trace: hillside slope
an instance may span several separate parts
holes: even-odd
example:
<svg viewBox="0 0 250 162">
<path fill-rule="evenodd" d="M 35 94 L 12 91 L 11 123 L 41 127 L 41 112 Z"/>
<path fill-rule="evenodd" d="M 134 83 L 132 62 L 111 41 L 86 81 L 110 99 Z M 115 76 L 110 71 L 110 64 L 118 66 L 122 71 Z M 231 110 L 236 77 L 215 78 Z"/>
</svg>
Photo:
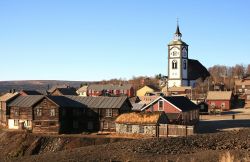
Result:
<svg viewBox="0 0 250 162">
<path fill-rule="evenodd" d="M 66 161 L 136 161 L 209 161 L 220 161 L 231 160 L 235 161 L 239 160 L 246 161 L 250 161 L 250 129 L 245 129 L 243 130 L 210 134 L 197 135 L 186 137 L 151 139 L 143 139 L 124 141 L 118 141 L 114 143 L 108 143 L 100 145 L 96 145 L 80 147 L 73 149 L 65 149 L 48 151 L 38 155 L 27 156 L 11 159 L 13 161 Z M 55 148 L 56 148 L 56 145 L 51 145 Z"/>
</svg>

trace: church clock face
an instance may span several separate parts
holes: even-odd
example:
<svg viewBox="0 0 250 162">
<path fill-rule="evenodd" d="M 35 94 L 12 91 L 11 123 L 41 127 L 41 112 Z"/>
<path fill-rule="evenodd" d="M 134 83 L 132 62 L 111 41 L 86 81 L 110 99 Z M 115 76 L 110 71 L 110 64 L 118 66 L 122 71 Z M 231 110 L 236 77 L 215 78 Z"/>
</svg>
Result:
<svg viewBox="0 0 250 162">
<path fill-rule="evenodd" d="M 183 48 L 182 51 L 182 57 L 187 57 L 187 52 L 186 48 Z"/>
<path fill-rule="evenodd" d="M 178 48 L 172 48 L 170 51 L 170 57 L 180 57 L 180 52 Z"/>
</svg>

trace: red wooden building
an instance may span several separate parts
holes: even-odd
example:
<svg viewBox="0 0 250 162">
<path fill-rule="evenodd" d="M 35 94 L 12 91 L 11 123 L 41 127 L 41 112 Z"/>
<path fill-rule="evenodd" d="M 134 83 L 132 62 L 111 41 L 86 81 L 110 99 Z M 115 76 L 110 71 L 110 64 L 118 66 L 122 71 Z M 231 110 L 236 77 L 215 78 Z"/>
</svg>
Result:
<svg viewBox="0 0 250 162">
<path fill-rule="evenodd" d="M 135 93 L 134 94 L 134 89 L 132 85 L 130 84 L 119 85 L 107 84 L 101 85 L 95 84 L 91 84 L 93 85 L 89 85 L 87 89 L 88 89 L 87 94 L 89 96 L 124 96 L 133 97 Z"/>
<path fill-rule="evenodd" d="M 208 111 L 209 113 L 216 112 L 227 111 L 231 109 L 232 97 L 232 91 L 209 91 L 207 97 L 206 101 L 208 105 Z"/>
<path fill-rule="evenodd" d="M 164 111 L 168 117 L 168 118 L 170 121 L 170 123 L 180 124 L 184 124 L 191 125 L 196 124 L 199 120 L 199 107 L 188 99 L 188 98 L 181 96 L 170 96 L 164 97 L 160 96 L 142 109 L 142 111 L 149 111 L 153 112 L 158 111 Z"/>
</svg>

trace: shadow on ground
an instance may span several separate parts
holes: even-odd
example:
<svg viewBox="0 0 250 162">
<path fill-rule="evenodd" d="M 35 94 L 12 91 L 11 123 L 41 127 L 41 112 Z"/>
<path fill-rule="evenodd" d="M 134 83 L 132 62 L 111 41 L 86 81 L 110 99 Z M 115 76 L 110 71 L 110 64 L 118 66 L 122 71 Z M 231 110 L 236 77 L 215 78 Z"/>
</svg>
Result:
<svg viewBox="0 0 250 162">
<path fill-rule="evenodd" d="M 241 120 L 237 119 L 239 120 L 214 120 L 200 121 L 198 126 L 197 129 L 197 133 L 214 133 L 222 131 L 228 129 L 245 128 L 250 128 L 250 118 L 249 120 L 243 119 L 245 120 Z"/>
</svg>

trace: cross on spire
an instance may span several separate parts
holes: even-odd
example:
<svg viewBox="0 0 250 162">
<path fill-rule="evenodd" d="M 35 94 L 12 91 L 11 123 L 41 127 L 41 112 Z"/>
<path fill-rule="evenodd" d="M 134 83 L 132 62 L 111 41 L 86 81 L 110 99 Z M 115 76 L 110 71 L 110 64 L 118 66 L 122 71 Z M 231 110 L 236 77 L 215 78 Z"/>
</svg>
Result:
<svg viewBox="0 0 250 162">
<path fill-rule="evenodd" d="M 180 40 L 182 36 L 182 35 L 179 28 L 179 19 L 177 16 L 177 26 L 175 34 L 175 39 Z"/>
</svg>

